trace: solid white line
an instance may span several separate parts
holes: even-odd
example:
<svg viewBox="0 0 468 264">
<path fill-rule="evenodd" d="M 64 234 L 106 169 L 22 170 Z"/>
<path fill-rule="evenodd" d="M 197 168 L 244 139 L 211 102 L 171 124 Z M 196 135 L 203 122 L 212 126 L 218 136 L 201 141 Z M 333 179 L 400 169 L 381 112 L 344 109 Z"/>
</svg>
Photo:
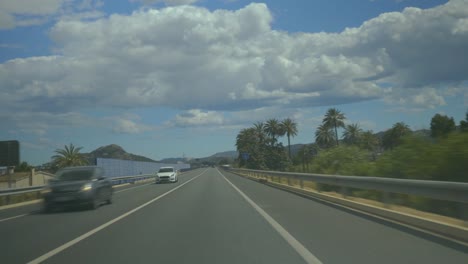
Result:
<svg viewBox="0 0 468 264">
<path fill-rule="evenodd" d="M 25 214 L 24 214 L 11 217 L 2 219 L 0 219 L 0 223 L 1 222 L 14 219 L 22 217 L 29 215 L 29 213 Z"/>
<path fill-rule="evenodd" d="M 65 250 L 70 247 L 87 238 L 109 226 L 126 217 L 134 213 L 156 201 L 178 189 L 196 179 L 206 172 L 206 169 L 205 171 L 186 182 L 170 190 L 147 202 L 108 222 L 70 241 L 56 248 L 33 260 L 27 263 L 32 264 L 40 263 Z"/>
<path fill-rule="evenodd" d="M 245 199 L 260 215 L 264 217 L 267 222 L 283 237 L 293 249 L 295 249 L 298 254 L 309 264 L 322 264 L 322 262 L 316 257 L 296 239 L 284 228 L 259 206 L 253 201 L 236 186 L 230 181 L 218 170 L 217 170 L 220 175 Z"/>
</svg>

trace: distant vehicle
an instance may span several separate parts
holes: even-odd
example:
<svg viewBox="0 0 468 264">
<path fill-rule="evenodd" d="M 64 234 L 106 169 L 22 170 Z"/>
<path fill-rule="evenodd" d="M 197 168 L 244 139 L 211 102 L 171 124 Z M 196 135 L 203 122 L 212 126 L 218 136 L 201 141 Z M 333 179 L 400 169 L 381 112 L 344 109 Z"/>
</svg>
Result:
<svg viewBox="0 0 468 264">
<path fill-rule="evenodd" d="M 178 181 L 178 170 L 177 170 L 173 167 L 161 167 L 157 173 L 156 178 L 156 183 L 171 182 L 173 183 Z"/>
<path fill-rule="evenodd" d="M 44 200 L 44 210 L 47 212 L 51 211 L 56 208 L 74 205 L 84 205 L 91 209 L 95 209 L 104 203 L 111 204 L 112 200 L 113 190 L 111 181 L 105 177 L 103 168 L 96 166 L 82 166 L 80 167 L 70 167 L 59 170 L 56 174 L 56 179 L 49 181 L 49 184 L 42 192 Z"/>
</svg>

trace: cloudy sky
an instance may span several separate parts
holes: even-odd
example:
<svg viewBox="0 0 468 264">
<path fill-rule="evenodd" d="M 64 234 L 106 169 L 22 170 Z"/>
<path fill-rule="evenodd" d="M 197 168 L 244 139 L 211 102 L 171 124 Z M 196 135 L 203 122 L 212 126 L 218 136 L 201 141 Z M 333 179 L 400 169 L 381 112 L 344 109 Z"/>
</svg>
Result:
<svg viewBox="0 0 468 264">
<path fill-rule="evenodd" d="M 0 140 L 18 139 L 21 144 L 21 159 L 35 165 L 48 162 L 55 149 L 69 143 L 82 146 L 85 153 L 103 145 L 115 143 L 130 152 L 158 159 L 173 157 L 204 157 L 221 151 L 234 150 L 235 136 L 240 129 L 270 118 L 294 118 L 299 126 L 299 134 L 292 143 L 312 143 L 314 131 L 328 108 L 336 107 L 346 114 L 348 123 L 358 123 L 364 128 L 377 132 L 389 128 L 395 122 L 404 121 L 413 129 L 429 128 L 430 118 L 437 113 L 453 116 L 457 122 L 463 118 L 468 106 L 468 0 L 309 0 L 252 2 L 241 0 L 15 0 L 0 0 Z"/>
</svg>

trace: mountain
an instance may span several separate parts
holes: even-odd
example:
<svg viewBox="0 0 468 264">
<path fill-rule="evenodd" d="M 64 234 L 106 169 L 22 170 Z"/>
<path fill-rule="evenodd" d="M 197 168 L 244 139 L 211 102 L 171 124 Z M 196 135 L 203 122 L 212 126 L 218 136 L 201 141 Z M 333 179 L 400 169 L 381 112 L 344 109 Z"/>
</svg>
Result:
<svg viewBox="0 0 468 264">
<path fill-rule="evenodd" d="M 97 149 L 89 153 L 83 153 L 83 156 L 90 161 L 94 161 L 97 158 L 108 158 L 126 160 L 142 161 L 149 162 L 155 162 L 155 160 L 142 156 L 126 152 L 121 146 L 115 144 L 111 144 L 111 145 L 104 146 Z"/>
<path fill-rule="evenodd" d="M 166 158 L 161 160 L 160 162 L 163 163 L 172 163 L 170 164 L 181 162 L 193 164 L 198 163 L 205 163 L 214 164 L 212 163 L 218 164 L 219 161 L 224 160 L 232 160 L 238 157 L 238 151 L 225 151 L 223 152 L 219 152 L 210 156 L 201 158 Z"/>
<path fill-rule="evenodd" d="M 238 152 L 236 151 L 224 151 L 226 152 L 221 152 L 214 154 L 207 158 L 237 158 L 238 156 Z"/>
</svg>

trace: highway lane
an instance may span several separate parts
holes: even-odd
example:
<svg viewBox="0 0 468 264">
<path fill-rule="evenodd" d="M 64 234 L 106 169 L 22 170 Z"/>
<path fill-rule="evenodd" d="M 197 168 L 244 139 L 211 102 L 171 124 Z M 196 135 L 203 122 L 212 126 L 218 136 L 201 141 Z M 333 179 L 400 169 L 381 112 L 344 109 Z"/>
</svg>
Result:
<svg viewBox="0 0 468 264">
<path fill-rule="evenodd" d="M 4 208 L 0 207 L 0 222 L 5 221 L 6 219 L 24 215 L 29 215 L 34 213 L 38 213 L 42 208 L 42 202 L 34 202 L 34 203 L 22 205 L 18 206 L 19 205 L 12 204 L 13 207 L 8 208 Z M 124 192 L 131 190 L 135 188 L 139 188 L 152 183 L 148 181 L 134 184 L 126 184 L 114 186 L 114 193 Z"/>
<path fill-rule="evenodd" d="M 222 174 L 279 224 L 314 256 L 324 263 L 468 263 L 467 248 L 357 213 L 332 206 L 263 185 L 226 172 L 210 168 L 206 170 L 196 170 L 180 176 L 179 184 L 150 185 L 120 193 L 115 196 L 115 204 L 104 206 L 95 211 L 69 211 L 48 215 L 36 214 L 0 223 L 2 255 L 0 259 L 1 263 L 24 263 L 45 255 L 45 263 L 189 263 L 306 263 L 299 254 L 270 223 L 223 178 Z M 70 245 L 60 248 L 68 242 L 78 239 Z M 58 248 L 55 255 L 46 253 Z M 175 190 L 162 197 L 156 198 L 171 190 Z M 83 239 L 79 237 L 88 233 Z"/>
<path fill-rule="evenodd" d="M 432 236 L 432 235 L 366 215 L 361 213 L 328 203 L 306 198 L 246 179 L 225 171 L 220 171 L 224 175 L 275 219 L 316 256 L 324 263 L 382 263 L 468 263 L 468 248 L 452 242 Z"/>
<path fill-rule="evenodd" d="M 0 222 L 0 246 L 1 250 L 0 263 L 25 263 L 50 250 L 65 243 L 90 230 L 112 219 L 121 215 L 130 210 L 167 191 L 189 180 L 203 172 L 203 170 L 195 170 L 183 174 L 179 176 L 179 182 L 175 184 L 152 184 L 114 194 L 113 204 L 109 205 L 103 205 L 95 211 L 89 210 L 69 210 L 47 214 L 40 213 L 40 205 L 33 209 L 31 214 L 23 217 L 2 222 Z"/>
</svg>

